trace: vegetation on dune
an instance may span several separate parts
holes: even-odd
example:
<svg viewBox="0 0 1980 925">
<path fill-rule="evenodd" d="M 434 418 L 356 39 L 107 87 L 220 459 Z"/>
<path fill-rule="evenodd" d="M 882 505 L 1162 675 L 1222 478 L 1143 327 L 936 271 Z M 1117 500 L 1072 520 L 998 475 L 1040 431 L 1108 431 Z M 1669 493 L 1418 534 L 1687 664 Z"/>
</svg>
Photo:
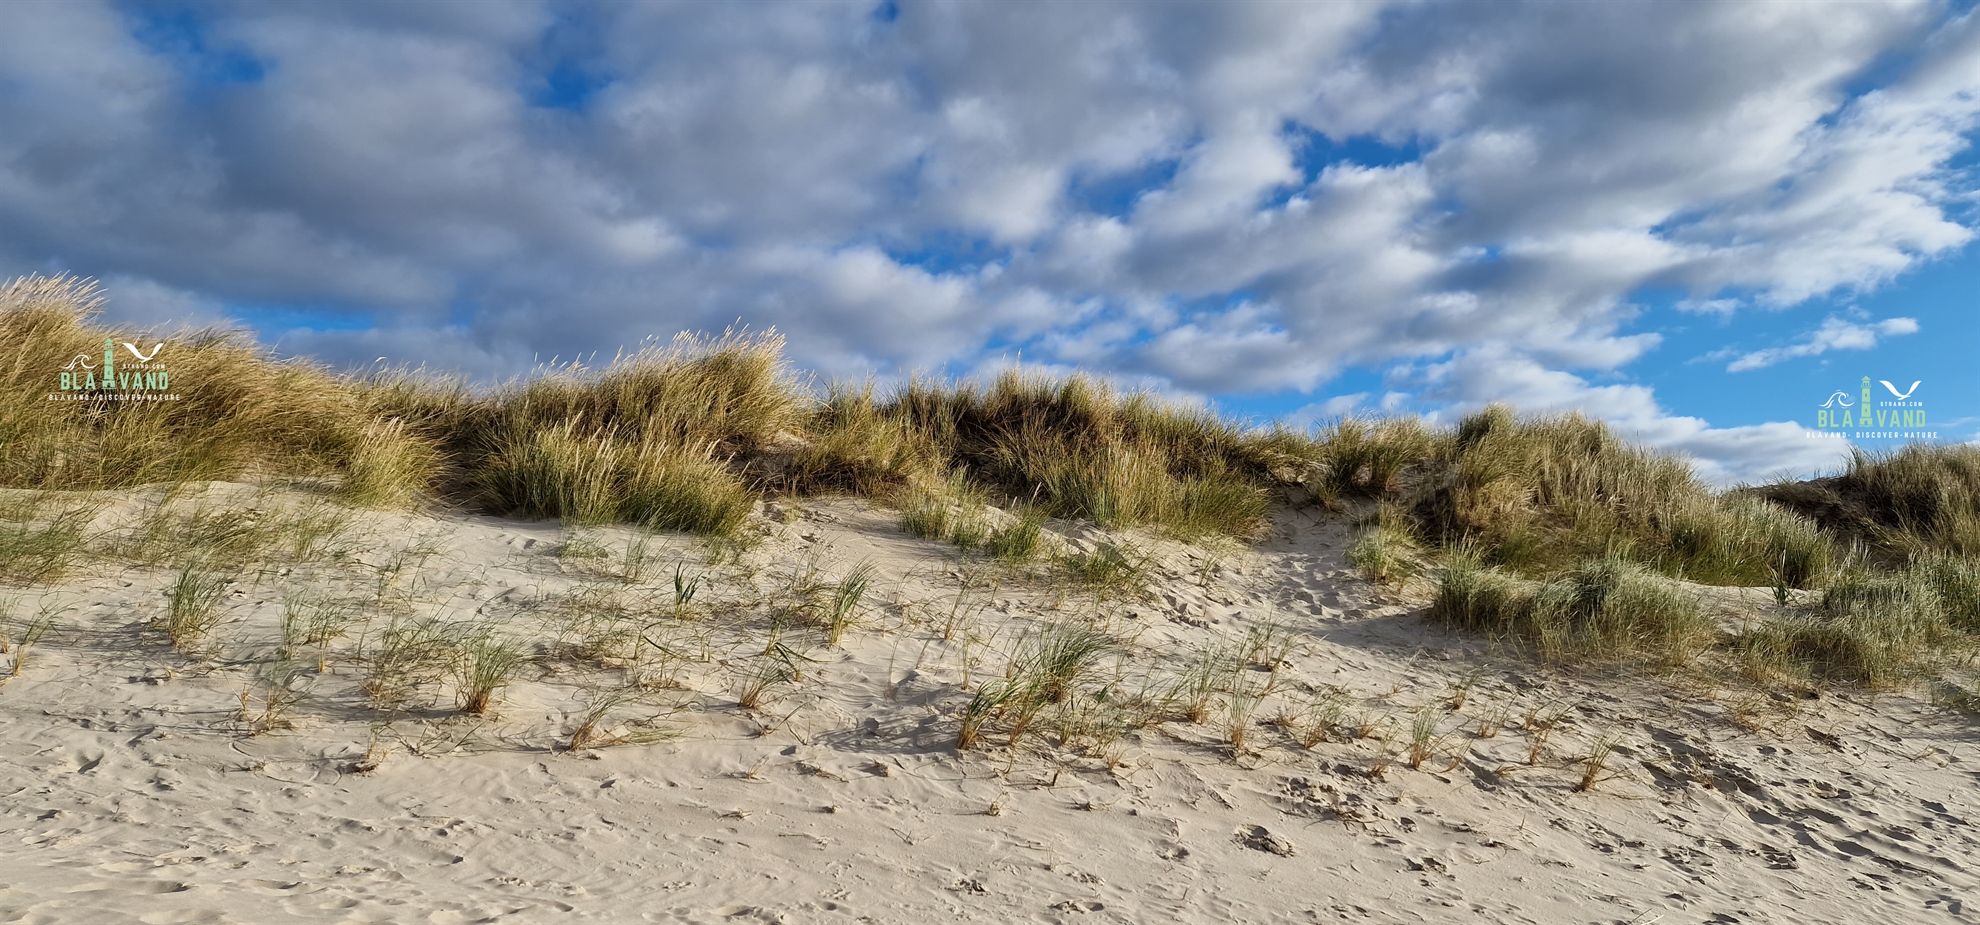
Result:
<svg viewBox="0 0 1980 925">
<path fill-rule="evenodd" d="M 245 336 L 208 331 L 174 333 L 167 338 L 172 401 L 52 400 L 59 369 L 103 356 L 109 332 L 92 324 L 105 296 L 94 283 L 69 277 L 21 277 L 0 287 L 0 438 L 7 451 L 0 461 L 0 485 L 25 488 L 102 488 L 196 479 L 226 479 L 265 467 L 287 472 L 329 472 L 347 463 L 362 445 L 372 452 L 409 436 L 366 431 L 376 421 L 351 382 L 311 363 L 272 361 Z"/>
<path fill-rule="evenodd" d="M 1522 641 L 1550 660 L 1639 659 L 1681 664 L 1714 644 L 1715 631 L 1682 583 L 1773 587 L 1784 609 L 1731 643 L 1747 671 L 1885 687 L 1928 672 L 1980 634 L 1980 448 L 1919 446 L 1856 457 L 1833 478 L 1718 493 L 1680 458 L 1636 446 L 1582 416 L 1524 417 L 1494 405 L 1442 429 L 1415 419 L 1344 419 L 1310 432 L 1245 428 L 1200 408 L 1118 391 L 1083 375 L 1056 380 L 1013 371 L 986 385 L 912 381 L 885 393 L 870 385 L 811 392 L 785 361 L 778 336 L 743 332 L 654 344 L 599 367 L 564 365 L 489 390 L 414 370 L 348 377 L 306 362 L 273 359 L 241 335 L 190 330 L 161 338 L 174 401 L 116 401 L 83 389 L 49 401 L 58 370 L 103 354 L 112 334 L 94 320 L 103 296 L 92 282 L 31 276 L 0 286 L 0 487 L 86 489 L 270 475 L 323 477 L 348 503 L 391 508 L 433 499 L 506 515 L 737 537 L 764 493 L 855 492 L 895 504 L 908 532 L 1011 563 L 1047 558 L 1070 580 L 1105 594 L 1130 594 L 1141 582 L 1147 557 L 1118 540 L 1073 549 L 1044 529 L 1049 517 L 1151 529 L 1185 539 L 1257 536 L 1277 498 L 1374 514 L 1347 553 L 1370 579 L 1406 585 L 1427 576 L 1436 583 L 1432 614 L 1450 624 Z M 48 581 L 83 555 L 87 514 L 0 516 L 0 582 Z M 193 513 L 145 534 L 214 549 L 269 545 L 263 524 Z M 220 614 L 204 568 L 184 568 L 165 623 L 176 643 L 194 646 Z M 279 525 L 303 545 L 334 545 L 335 518 Z M 1034 700 L 993 684 L 984 694 L 1016 697 L 989 712 L 1020 727 Z M 501 650 L 461 671 L 486 681 L 508 664 Z M 382 651 L 421 654 L 420 634 L 409 624 Z M 828 624 L 843 634 L 857 611 L 856 593 Z M 1825 589 L 1818 606 L 1792 607 L 1793 589 Z M 150 562 L 170 553 L 164 546 L 125 551 Z M 775 683 L 784 673 L 771 659 L 759 674 Z M 420 672 L 446 666 L 413 657 Z"/>
<path fill-rule="evenodd" d="M 1569 572 L 1548 582 L 1525 579 L 1480 563 L 1474 556 L 1461 553 L 1447 566 L 1431 608 L 1432 617 L 1461 628 L 1514 638 L 1531 645 L 1542 657 L 1552 661 L 1602 661 L 1623 658 L 1643 658 L 1671 665 L 1685 664 L 1713 642 L 1712 624 L 1701 614 L 1696 594 L 1636 563 L 1612 555 L 1586 560 Z"/>
<path fill-rule="evenodd" d="M 988 388 L 910 383 L 873 412 L 881 418 L 897 422 L 918 448 L 927 447 L 938 472 L 958 471 L 989 493 L 1033 503 L 1050 516 L 1089 519 L 1106 526 L 1157 526 L 1184 536 L 1249 534 L 1268 513 L 1269 498 L 1258 456 L 1259 440 L 1206 411 L 1163 402 L 1147 395 L 1120 396 L 1104 385 L 1079 375 L 1056 382 L 1011 370 Z"/>
<path fill-rule="evenodd" d="M 1500 406 L 1463 419 L 1415 509 L 1429 532 L 1447 543 L 1468 542 L 1489 563 L 1532 575 L 1548 575 L 1588 557 L 1615 554 L 1647 564 L 1666 574 L 1714 584 L 1811 586 L 1820 582 L 1837 556 L 1833 543 L 1812 521 L 1756 498 L 1718 495 L 1701 483 L 1683 459 L 1629 445 L 1602 424 L 1576 415 L 1522 420 Z"/>
<path fill-rule="evenodd" d="M 103 297 L 91 282 L 28 276 L 0 288 L 0 383 L 10 398 L 0 410 L 1 484 L 18 487 L 110 487 L 268 472 L 335 475 L 346 499 L 386 507 L 433 495 L 499 513 L 724 534 L 737 529 L 762 491 L 848 491 L 922 502 L 959 486 L 982 503 L 1019 503 L 1034 515 L 1159 528 L 1180 536 L 1251 535 L 1266 519 L 1273 490 L 1298 486 L 1324 504 L 1383 498 L 1410 515 L 1384 525 L 1440 548 L 1465 543 L 1486 562 L 1531 577 L 1549 578 L 1592 556 L 1618 554 L 1674 576 L 1718 584 L 1816 586 L 1844 560 L 1841 542 L 1863 537 L 1906 556 L 1929 549 L 1980 552 L 1980 448 L 1915 447 L 1882 456 L 1859 455 L 1829 490 L 1853 500 L 1851 520 L 1782 491 L 1715 494 L 1678 458 L 1629 445 L 1601 424 L 1574 415 L 1523 419 L 1502 406 L 1485 409 L 1442 431 L 1414 419 L 1342 420 L 1311 434 L 1242 428 L 1205 410 L 1117 392 L 1085 376 L 1053 380 L 1011 371 L 986 387 L 913 382 L 882 396 L 871 384 L 811 397 L 787 365 L 776 335 L 686 336 L 621 356 L 600 369 L 570 364 L 487 391 L 416 371 L 347 378 L 303 362 L 272 360 L 238 335 L 184 331 L 166 340 L 176 402 L 45 401 L 54 370 L 99 348 L 109 334 L 92 320 Z"/>
<path fill-rule="evenodd" d="M 1738 651 L 1749 673 L 1764 681 L 1784 677 L 1888 689 L 1932 674 L 1940 667 L 1970 659 L 1980 641 L 1980 561 L 1942 553 L 1922 557 L 1895 571 L 1852 570 L 1825 590 L 1818 608 L 1767 622 L 1739 638 Z"/>
<path fill-rule="evenodd" d="M 1754 493 L 1775 503 L 1802 512 L 1833 533 L 1861 542 L 1893 562 L 1926 552 L 1947 551 L 1967 556 L 1980 556 L 1980 445 L 1942 446 L 1914 445 L 1886 452 L 1853 451 L 1847 467 L 1837 476 L 1803 482 L 1786 482 L 1755 488 Z"/>
<path fill-rule="evenodd" d="M 432 494 L 508 515 L 622 522 L 716 534 L 735 531 L 761 490 L 843 490 L 874 494 L 938 483 L 954 473 L 999 499 L 1033 499 L 1042 514 L 1163 528 L 1182 535 L 1247 534 L 1266 516 L 1267 495 L 1257 456 L 1266 444 L 1205 411 L 1166 404 L 1144 395 L 1121 396 L 1082 376 L 1055 383 L 1013 372 L 987 390 L 914 384 L 883 400 L 872 388 L 834 390 L 814 401 L 791 373 L 775 335 L 686 336 L 617 358 L 602 368 L 567 365 L 486 392 L 416 370 L 346 378 L 305 362 L 272 360 L 238 334 L 181 331 L 165 340 L 176 401 L 117 402 L 85 395 L 81 401 L 43 401 L 57 370 L 76 356 L 91 357 L 109 334 L 92 322 L 103 296 L 86 280 L 33 277 L 0 290 L 0 348 L 9 357 L 0 384 L 12 399 L 0 413 L 0 436 L 11 449 L 0 483 L 20 487 L 106 487 L 237 476 L 252 472 L 337 476 L 344 496 L 359 503 L 390 507 Z"/>
</svg>

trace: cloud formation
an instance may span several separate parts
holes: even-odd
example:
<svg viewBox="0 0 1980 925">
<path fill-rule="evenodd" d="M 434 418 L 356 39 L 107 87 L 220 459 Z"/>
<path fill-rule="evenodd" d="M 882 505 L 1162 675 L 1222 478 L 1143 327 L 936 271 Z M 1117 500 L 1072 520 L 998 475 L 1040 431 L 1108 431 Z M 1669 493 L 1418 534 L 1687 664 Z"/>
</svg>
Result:
<svg viewBox="0 0 1980 925">
<path fill-rule="evenodd" d="M 1870 323 L 1859 323 L 1832 316 L 1824 319 L 1821 325 L 1790 344 L 1748 352 L 1737 356 L 1726 366 L 1727 372 L 1742 372 L 1763 368 L 1791 359 L 1818 356 L 1833 350 L 1867 350 L 1875 347 L 1881 338 L 1917 333 L 1921 328 L 1916 320 L 1908 317 L 1896 317 Z"/>
<path fill-rule="evenodd" d="M 103 1 L 0 4 L 0 196 L 0 272 L 66 269 L 116 280 L 113 310 L 131 320 L 276 314 L 305 320 L 262 336 L 334 362 L 434 361 L 486 378 L 691 327 L 779 326 L 802 362 L 831 375 L 977 369 L 1004 355 L 1209 396 L 1316 391 L 1350 368 L 1442 369 L 1441 378 L 1405 385 L 1420 403 L 1471 401 L 1466 372 L 1489 360 L 1549 408 L 1567 396 L 1725 470 L 1745 472 L 1757 434 L 1668 415 L 1641 385 L 1602 385 L 1660 346 L 1658 332 L 1635 329 L 1645 289 L 1682 292 L 1683 307 L 1722 314 L 1871 289 L 1972 239 L 1958 206 L 1973 189 L 1954 167 L 1980 122 L 1980 15 L 1921 0 L 1855 4 L 1078 3 L 1039 16 L 986 0 L 756 4 L 194 4 L 165 13 Z M 1863 334 L 1825 326 L 1805 341 L 1735 360 L 1758 365 L 1857 345 Z"/>
</svg>

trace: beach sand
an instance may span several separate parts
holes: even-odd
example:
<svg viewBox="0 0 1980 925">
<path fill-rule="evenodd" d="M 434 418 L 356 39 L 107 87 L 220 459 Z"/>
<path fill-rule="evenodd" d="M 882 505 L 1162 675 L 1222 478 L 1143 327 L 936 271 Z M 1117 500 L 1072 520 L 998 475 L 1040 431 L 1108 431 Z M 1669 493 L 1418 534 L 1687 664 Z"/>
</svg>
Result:
<svg viewBox="0 0 1980 925">
<path fill-rule="evenodd" d="M 220 625 L 197 654 L 176 653 L 156 625 L 177 572 L 103 555 L 54 584 L 9 590 L 13 631 L 40 612 L 57 617 L 0 694 L 0 923 L 539 922 L 1959 922 L 1980 919 L 1980 743 L 1973 722 L 1910 693 L 1770 694 L 1689 674 L 1554 669 L 1422 619 L 1422 590 L 1372 586 L 1346 566 L 1347 517 L 1286 510 L 1257 544 L 1216 553 L 1146 537 L 1148 595 L 1110 600 L 906 535 L 895 514 L 858 499 L 771 501 L 751 524 L 762 542 L 724 557 L 693 539 L 440 513 L 355 513 L 317 551 L 227 564 Z M 1008 747 L 1002 726 L 958 752 L 957 727 L 970 697 L 1048 624 L 1098 625 L 1118 642 L 1085 682 L 1090 701 L 1186 672 L 1191 655 L 1275 625 L 1291 646 L 1275 672 L 1256 665 L 1240 683 L 1272 683 L 1240 751 L 1229 747 L 1227 695 L 1197 724 L 1178 718 L 1083 740 L 1065 715 Z M 386 626 L 430 619 L 500 632 L 531 656 L 485 716 L 462 715 L 444 677 L 392 710 L 376 707 L 363 685 Z M 865 562 L 875 569 L 856 622 L 839 645 L 777 616 L 802 584 L 836 581 Z M 330 509 L 311 490 L 214 483 L 171 502 L 237 523 Z M 354 622 L 340 640 L 288 654 L 286 716 L 266 712 L 286 609 L 344 601 Z M 628 688 L 629 669 L 584 650 L 623 613 L 659 653 Z M 93 531 L 140 530 L 161 492 L 101 493 Z M 738 692 L 781 664 L 763 655 L 773 632 L 797 679 L 769 684 L 756 710 L 738 707 Z M 1330 703 L 1350 729 L 1308 747 L 1285 729 Z M 704 579 L 685 614 L 674 616 L 676 566 Z M 1053 540 L 1087 549 L 1107 539 L 1091 529 L 1051 523 Z M 1418 767 L 1408 767 L 1411 730 L 1422 716 L 1435 725 Z M 567 748 L 585 712 L 599 712 L 597 747 Z M 1715 598 L 1769 607 L 1769 589 Z"/>
</svg>

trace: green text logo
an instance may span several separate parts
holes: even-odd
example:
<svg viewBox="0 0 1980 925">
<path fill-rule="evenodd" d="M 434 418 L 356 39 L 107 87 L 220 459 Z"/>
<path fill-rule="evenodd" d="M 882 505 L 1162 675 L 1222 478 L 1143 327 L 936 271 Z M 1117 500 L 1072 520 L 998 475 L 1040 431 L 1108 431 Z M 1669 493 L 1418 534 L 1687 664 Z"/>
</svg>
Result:
<svg viewBox="0 0 1980 925">
<path fill-rule="evenodd" d="M 1832 391 L 1815 412 L 1815 430 L 1821 434 L 1858 439 L 1936 439 L 1936 432 L 1930 431 L 1924 401 L 1918 395 L 1923 380 L 1914 380 L 1906 387 L 1889 380 L 1874 380 L 1865 374 L 1855 390 L 1839 389 Z"/>
<path fill-rule="evenodd" d="M 52 400 L 97 401 L 160 401 L 177 400 L 178 396 L 172 392 L 172 377 L 162 357 L 165 345 L 157 342 L 147 352 L 131 341 L 120 344 L 127 355 L 120 360 L 115 339 L 105 337 L 100 363 L 89 354 L 78 354 L 56 372 L 56 392 L 47 396 Z"/>
</svg>

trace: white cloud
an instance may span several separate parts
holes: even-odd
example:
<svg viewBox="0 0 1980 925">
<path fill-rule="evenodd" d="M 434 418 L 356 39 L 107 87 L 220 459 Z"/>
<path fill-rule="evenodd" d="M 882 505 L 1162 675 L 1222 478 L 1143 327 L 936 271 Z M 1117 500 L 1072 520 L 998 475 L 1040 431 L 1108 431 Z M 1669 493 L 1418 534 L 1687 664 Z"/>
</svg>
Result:
<svg viewBox="0 0 1980 925">
<path fill-rule="evenodd" d="M 379 319 L 377 330 L 269 333 L 336 362 L 425 357 L 435 342 L 479 375 L 515 373 L 539 356 L 604 351 L 688 327 L 780 326 L 802 363 L 833 374 L 974 368 L 1010 354 L 1193 394 L 1320 389 L 1340 370 L 1449 356 L 1506 359 L 1506 376 L 1626 417 L 1731 469 L 1774 433 L 1675 425 L 1642 387 L 1595 384 L 1652 355 L 1661 336 L 1641 329 L 1636 302 L 1647 287 L 1683 293 L 1679 308 L 1725 317 L 1879 285 L 1968 244 L 1971 179 L 1953 169 L 1980 121 L 1980 15 L 1917 0 L 1856 4 L 1079 3 L 1041 20 L 992 1 L 905 4 L 885 23 L 867 0 L 721 6 L 650 3 L 566 8 L 528 0 L 448 7 L 414 4 L 224 6 L 194 11 L 208 48 L 262 62 L 259 81 L 214 84 L 174 52 L 143 45 L 129 4 L 0 4 L 0 9 L 0 273 L 61 268 L 119 280 L 114 309 L 130 319 L 209 315 L 228 305 L 296 306 Z M 549 55 L 578 52 L 603 82 L 579 112 L 533 105 Z M 1859 321 L 1750 355 L 1759 363 L 1860 347 Z M 1111 184 L 1129 189 L 1092 212 L 1082 192 Z"/>
<path fill-rule="evenodd" d="M 1725 368 L 1729 372 L 1742 372 L 1763 368 L 1792 359 L 1818 356 L 1834 350 L 1867 350 L 1875 347 L 1883 337 L 1913 334 L 1920 329 L 1917 320 L 1906 317 L 1895 317 L 1871 323 L 1859 323 L 1832 316 L 1825 319 L 1820 326 L 1790 344 L 1748 352 L 1738 356 Z"/>
</svg>

